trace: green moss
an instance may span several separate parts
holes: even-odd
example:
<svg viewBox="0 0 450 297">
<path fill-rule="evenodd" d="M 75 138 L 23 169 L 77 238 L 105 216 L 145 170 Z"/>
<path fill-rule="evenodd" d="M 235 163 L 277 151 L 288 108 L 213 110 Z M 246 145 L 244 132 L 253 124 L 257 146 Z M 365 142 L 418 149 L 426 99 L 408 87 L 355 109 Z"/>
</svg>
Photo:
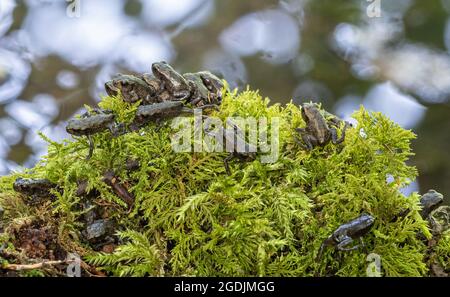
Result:
<svg viewBox="0 0 450 297">
<path fill-rule="evenodd" d="M 58 225 L 60 242 L 68 252 L 78 251 L 92 265 L 97 266 L 114 275 L 123 275 L 268 276 L 309 276 L 320 275 L 365 276 L 368 263 L 366 257 L 370 252 L 381 256 L 381 274 L 385 276 L 420 276 L 429 273 L 425 262 L 426 246 L 416 235 L 420 232 L 430 238 L 427 223 L 419 215 L 419 197 L 417 192 L 406 198 L 399 190 L 415 179 L 418 171 L 405 163 L 412 154 L 410 142 L 415 136 L 412 132 L 403 129 L 380 113 L 370 113 L 362 107 L 353 115 L 358 125 L 348 130 L 343 145 L 331 144 L 306 152 L 294 140 L 294 128 L 305 126 L 298 107 L 292 103 L 285 106 L 271 105 L 256 92 L 248 90 L 241 93 L 227 92 L 220 110 L 213 115 L 224 119 L 229 116 L 254 117 L 280 118 L 279 157 L 275 163 L 262 163 L 259 158 L 249 162 L 231 161 L 231 177 L 226 174 L 223 162 L 226 153 L 175 153 L 171 146 L 171 137 L 175 132 L 168 122 L 161 127 L 151 124 L 139 131 L 114 138 L 107 132 L 94 136 L 95 150 L 92 158 L 86 162 L 88 143 L 84 136 L 58 143 L 42 136 L 49 144 L 48 153 L 34 169 L 0 178 L 0 206 L 19 205 L 15 207 L 4 207 L 6 212 L 3 224 L 8 225 L 24 217 L 39 216 Z M 122 244 L 111 254 L 93 252 L 92 247 L 80 241 L 80 232 L 83 228 L 80 207 L 81 199 L 75 195 L 79 180 L 88 181 L 88 191 L 95 189 L 99 192 L 96 203 L 111 206 L 110 216 L 118 220 L 120 228 L 119 232 Z M 374 228 L 364 237 L 365 248 L 342 253 L 328 247 L 319 261 L 317 257 L 321 243 L 340 225 L 358 216 L 363 212 L 369 213 L 376 218 Z M 61 193 L 55 191 L 57 199 L 51 206 L 32 209 L 22 204 L 20 195 L 12 191 L 12 183 L 18 176 L 47 178 L 61 186 Z M 101 181 L 104 171 L 112 168 L 136 198 L 132 210 Z M 117 98 L 105 97 L 99 106 L 114 111 L 120 121 L 131 122 L 137 105 L 132 106 Z M 141 165 L 137 171 L 130 173 L 125 170 L 125 162 L 130 158 L 138 159 Z M 395 216 L 406 208 L 411 210 L 406 217 L 394 221 Z M 450 245 L 442 243 L 440 254 L 449 256 Z M 392 177 L 393 182 L 387 182 L 387 176 Z"/>
<path fill-rule="evenodd" d="M 437 261 L 445 271 L 449 272 L 450 270 L 450 232 L 445 232 L 447 233 L 444 233 L 435 250 Z"/>
</svg>

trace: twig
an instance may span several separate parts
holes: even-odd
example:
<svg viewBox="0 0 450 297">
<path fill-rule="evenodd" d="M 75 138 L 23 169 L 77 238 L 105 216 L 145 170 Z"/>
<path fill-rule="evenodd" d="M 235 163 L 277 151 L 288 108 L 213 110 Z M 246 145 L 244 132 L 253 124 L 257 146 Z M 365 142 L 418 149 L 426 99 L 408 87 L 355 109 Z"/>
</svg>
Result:
<svg viewBox="0 0 450 297">
<path fill-rule="evenodd" d="M 45 266 L 50 266 L 64 264 L 68 264 L 74 261 L 72 260 L 58 260 L 56 261 L 45 261 L 33 264 L 7 264 L 0 267 L 1 269 L 18 271 L 27 270 L 39 269 L 44 267 Z M 88 264 L 83 261 L 80 261 L 80 266 L 86 271 L 92 275 L 98 277 L 104 277 L 106 276 L 103 272 L 99 271 L 93 267 L 89 266 Z"/>
<path fill-rule="evenodd" d="M 4 265 L 1 267 L 2 269 L 19 271 L 22 270 L 29 270 L 42 268 L 43 266 L 50 265 L 48 266 L 55 265 L 64 264 L 68 262 L 64 260 L 59 260 L 57 261 L 44 261 L 39 263 L 31 264 L 8 264 Z"/>
</svg>

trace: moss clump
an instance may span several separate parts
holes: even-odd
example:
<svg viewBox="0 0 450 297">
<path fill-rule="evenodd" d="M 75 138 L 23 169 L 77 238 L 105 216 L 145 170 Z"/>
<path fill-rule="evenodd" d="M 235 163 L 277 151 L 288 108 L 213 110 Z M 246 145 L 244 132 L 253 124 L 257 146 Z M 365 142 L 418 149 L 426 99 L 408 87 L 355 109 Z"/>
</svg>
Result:
<svg viewBox="0 0 450 297">
<path fill-rule="evenodd" d="M 314 276 L 319 275 L 366 276 L 368 253 L 377 253 L 381 260 L 381 276 L 420 276 L 429 274 L 425 257 L 428 248 L 418 233 L 431 237 L 427 224 L 420 216 L 419 195 L 415 193 L 406 198 L 399 190 L 416 178 L 416 169 L 405 163 L 411 155 L 410 142 L 415 136 L 412 132 L 401 128 L 380 113 L 370 113 L 362 107 L 353 116 L 358 124 L 347 131 L 344 143 L 340 145 L 329 144 L 306 152 L 294 140 L 294 128 L 306 126 L 296 105 L 271 105 L 256 92 L 248 90 L 241 93 L 227 92 L 219 112 L 211 114 L 222 119 L 230 116 L 253 117 L 279 118 L 279 156 L 275 163 L 261 163 L 260 158 L 243 162 L 236 159 L 230 162 L 231 176 L 226 175 L 223 160 L 227 153 L 188 152 L 175 154 L 171 145 L 171 137 L 176 131 L 167 123 L 161 127 L 151 124 L 139 131 L 114 138 L 107 132 L 94 136 L 95 150 L 91 160 L 85 161 L 89 143 L 82 137 L 57 143 L 44 136 L 49 144 L 48 154 L 32 169 L 0 178 L 0 205 L 6 210 L 2 223 L 5 233 L 0 240 L 9 244 L 9 255 L 21 254 L 11 230 L 25 224 L 24 220 L 41 221 L 58 229 L 58 244 L 68 252 L 78 252 L 88 264 L 111 275 L 142 275 L 247 276 Z M 85 228 L 83 204 L 89 199 L 96 208 L 106 209 L 107 216 L 117 222 L 118 244 L 113 252 L 95 252 L 93 245 L 83 239 L 82 232 Z M 364 236 L 365 248 L 342 253 L 328 247 L 318 262 L 317 256 L 321 243 L 340 225 L 358 216 L 363 212 L 370 213 L 375 219 L 374 227 Z M 30 208 L 23 203 L 21 195 L 13 191 L 12 184 L 17 177 L 46 178 L 59 185 L 61 190 L 55 191 L 56 201 Z M 136 200 L 131 210 L 102 180 L 104 172 L 112 168 Z M 117 98 L 105 97 L 99 106 L 114 111 L 121 122 L 131 122 L 137 105 L 130 105 Z M 135 171 L 127 171 L 125 165 L 128 159 L 139 160 L 140 167 Z M 23 263 L 37 260 L 21 257 L 11 257 L 2 261 L 10 263 Z M 88 196 L 76 195 L 81 180 L 87 185 Z M 450 246 L 442 243 L 439 249 L 442 260 L 450 251 Z M 410 210 L 406 216 L 397 218 L 398 213 L 406 209 Z"/>
<path fill-rule="evenodd" d="M 437 246 L 435 250 L 438 264 L 444 269 L 447 273 L 450 272 L 450 232 L 446 232 L 442 237 Z"/>
</svg>

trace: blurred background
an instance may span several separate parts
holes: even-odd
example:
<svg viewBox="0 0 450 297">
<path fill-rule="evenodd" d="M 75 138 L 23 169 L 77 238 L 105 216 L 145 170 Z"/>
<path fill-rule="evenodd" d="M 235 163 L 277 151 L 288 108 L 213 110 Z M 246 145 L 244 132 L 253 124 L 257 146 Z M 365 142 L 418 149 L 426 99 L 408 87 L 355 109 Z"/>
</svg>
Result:
<svg viewBox="0 0 450 297">
<path fill-rule="evenodd" d="M 104 83 L 117 73 L 135 73 L 150 72 L 150 63 L 162 60 L 169 62 L 180 72 L 192 72 L 208 69 L 227 80 L 231 87 L 259 89 L 261 94 L 281 103 L 311 101 L 321 102 L 326 109 L 346 119 L 361 104 L 371 110 L 383 112 L 406 129 L 411 129 L 419 136 L 412 145 L 416 154 L 410 163 L 418 168 L 420 175 L 404 192 L 418 191 L 422 194 L 432 187 L 450 198 L 450 102 L 450 0 L 336 0 L 332 1 L 314 0 L 113 0 L 0 0 L 0 176 L 23 167 L 32 167 L 46 150 L 46 144 L 36 135 L 39 130 L 57 141 L 70 137 L 65 133 L 65 121 L 82 110 L 84 104 L 95 105 L 105 93 Z"/>
</svg>

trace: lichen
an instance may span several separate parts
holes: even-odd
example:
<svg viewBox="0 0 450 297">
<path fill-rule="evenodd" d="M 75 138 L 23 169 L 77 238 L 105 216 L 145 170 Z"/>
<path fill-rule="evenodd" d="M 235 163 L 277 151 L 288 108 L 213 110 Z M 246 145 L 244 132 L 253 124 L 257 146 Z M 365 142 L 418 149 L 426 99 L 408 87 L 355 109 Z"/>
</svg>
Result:
<svg viewBox="0 0 450 297">
<path fill-rule="evenodd" d="M 89 147 L 86 137 L 56 142 L 41 134 L 48 143 L 48 152 L 34 168 L 0 178 L 0 204 L 5 211 L 0 227 L 5 232 L 0 241 L 8 244 L 9 259 L 0 258 L 3 263 L 27 263 L 38 260 L 24 257 L 15 243 L 14 231 L 28 222 L 39 220 L 57 229 L 59 245 L 68 253 L 77 252 L 90 265 L 111 275 L 151 276 L 365 276 L 368 265 L 367 256 L 373 252 L 381 258 L 381 276 L 423 276 L 429 274 L 426 260 L 427 246 L 420 234 L 430 238 L 427 222 L 420 217 L 419 194 L 403 195 L 400 190 L 416 178 L 417 170 L 406 163 L 413 153 L 409 144 L 416 135 L 402 128 L 381 113 L 369 112 L 362 107 L 352 115 L 358 124 L 347 130 L 344 142 L 339 145 L 329 144 L 306 152 L 295 140 L 295 128 L 305 126 L 299 107 L 291 103 L 283 107 L 277 104 L 269 105 L 269 99 L 264 99 L 256 92 L 248 89 L 242 92 L 226 92 L 219 111 L 213 111 L 212 115 L 225 120 L 228 116 L 253 117 L 279 118 L 279 157 L 274 163 L 264 163 L 259 159 L 243 161 L 235 159 L 230 162 L 231 176 L 227 176 L 223 161 L 228 153 L 188 152 L 173 152 L 170 138 L 176 132 L 167 120 L 164 125 L 150 124 L 139 131 L 113 138 L 108 131 L 93 136 L 95 150 L 91 160 L 85 160 Z M 85 227 L 81 205 L 85 198 L 76 195 L 79 181 L 88 182 L 87 191 L 98 192 L 93 202 L 99 207 L 107 207 L 109 217 L 117 220 L 120 243 L 112 253 L 96 252 L 90 244 L 83 240 L 81 232 Z M 347 253 L 327 247 L 319 261 L 318 254 L 322 242 L 340 225 L 364 213 L 371 213 L 375 220 L 374 226 L 364 237 L 365 246 Z M 16 177 L 47 178 L 62 189 L 53 191 L 56 201 L 33 207 L 25 206 L 21 196 L 11 188 Z M 112 168 L 136 199 L 131 210 L 102 180 L 103 173 Z M 114 112 L 121 122 L 130 123 L 138 106 L 123 102 L 120 98 L 104 97 L 99 105 Z M 447 237 L 436 250 L 443 265 L 448 269 L 449 246 Z M 129 173 L 124 166 L 129 158 L 139 160 L 140 169 Z M 398 213 L 406 209 L 410 210 L 406 216 L 397 218 Z"/>
</svg>

